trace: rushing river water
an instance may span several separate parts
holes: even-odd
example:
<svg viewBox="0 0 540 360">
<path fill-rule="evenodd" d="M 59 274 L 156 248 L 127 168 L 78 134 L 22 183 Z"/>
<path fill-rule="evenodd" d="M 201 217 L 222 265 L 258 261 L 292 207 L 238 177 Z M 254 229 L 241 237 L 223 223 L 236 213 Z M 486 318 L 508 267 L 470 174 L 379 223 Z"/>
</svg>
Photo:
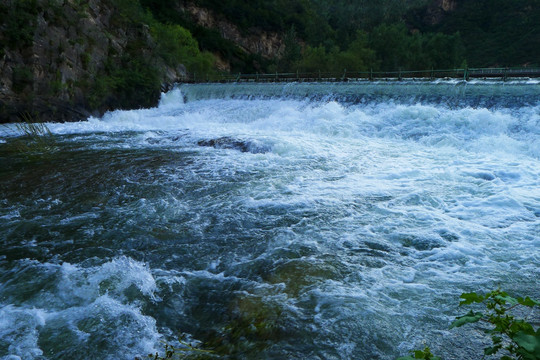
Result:
<svg viewBox="0 0 540 360">
<path fill-rule="evenodd" d="M 532 82 L 406 82 L 330 84 L 220 84 L 184 85 L 163 95 L 159 108 L 130 111 L 117 111 L 79 123 L 49 124 L 58 150 L 44 154 L 20 154 L 12 150 L 19 139 L 13 126 L 0 129 L 0 355 L 7 359 L 129 359 L 163 350 L 162 339 L 176 345 L 177 334 L 227 359 L 392 359 L 426 343 L 447 359 L 476 359 L 483 346 L 483 334 L 466 327 L 448 330 L 462 292 L 490 290 L 499 286 L 514 294 L 540 298 L 540 83 Z"/>
</svg>

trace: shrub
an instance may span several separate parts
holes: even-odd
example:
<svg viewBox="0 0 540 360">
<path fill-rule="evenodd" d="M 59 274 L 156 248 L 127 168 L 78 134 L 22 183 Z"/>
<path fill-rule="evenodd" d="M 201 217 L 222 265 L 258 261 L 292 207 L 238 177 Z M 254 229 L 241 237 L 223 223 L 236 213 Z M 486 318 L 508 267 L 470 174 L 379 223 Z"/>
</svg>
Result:
<svg viewBox="0 0 540 360">
<path fill-rule="evenodd" d="M 36 24 L 36 18 L 38 11 L 37 0 L 17 0 L 10 7 L 2 6 L 0 10 L 2 14 L 2 22 L 5 23 L 4 35 L 8 45 L 11 49 L 22 48 L 32 45 Z"/>
<path fill-rule="evenodd" d="M 456 317 L 450 328 L 460 327 L 468 324 L 482 322 L 490 327 L 484 330 L 491 338 L 492 344 L 484 349 L 484 356 L 496 355 L 503 351 L 502 360 L 540 360 L 540 328 L 535 330 L 532 324 L 525 319 L 518 318 L 511 313 L 517 306 L 532 308 L 536 306 L 540 306 L 540 302 L 527 297 L 523 298 L 515 298 L 510 296 L 505 292 L 498 289 L 481 296 L 475 292 L 462 294 L 460 306 L 476 303 L 483 304 L 487 310 L 476 312 L 472 310 L 461 316 Z M 436 360 L 441 358 L 433 356 L 427 347 L 422 351 L 416 350 L 413 356 L 400 357 L 396 360 L 411 360 L 415 359 Z"/>
<path fill-rule="evenodd" d="M 124 108 L 149 107 L 156 103 L 160 93 L 161 80 L 159 70 L 156 66 L 152 64 L 142 56 L 130 56 L 128 54 L 121 59 L 120 63 L 110 62 L 107 66 L 107 72 L 96 76 L 90 88 L 88 97 L 89 103 L 92 108 L 104 110 L 115 108 Z"/>
<path fill-rule="evenodd" d="M 23 92 L 27 86 L 33 86 L 33 75 L 32 70 L 25 66 L 18 66 L 13 68 L 12 79 L 13 84 L 12 88 L 14 92 L 19 93 Z"/>
<path fill-rule="evenodd" d="M 516 359 L 531 360 L 540 359 L 540 329 L 535 330 L 531 324 L 524 319 L 516 318 L 510 311 L 517 307 L 522 306 L 532 308 L 540 305 L 539 302 L 528 297 L 524 298 L 514 298 L 509 296 L 506 292 L 500 290 L 496 290 L 483 295 L 479 295 L 475 293 L 465 293 L 461 295 L 462 300 L 460 306 L 475 303 L 483 303 L 486 307 L 488 311 L 480 312 L 475 312 L 471 310 L 467 314 L 460 316 L 452 323 L 451 328 L 460 327 L 466 324 L 482 321 L 491 325 L 494 328 L 486 330 L 487 334 L 491 335 L 492 345 L 484 348 L 484 355 L 494 355 L 504 349 Z M 504 356 L 500 359 L 507 360 L 514 359 L 509 356 Z"/>
</svg>

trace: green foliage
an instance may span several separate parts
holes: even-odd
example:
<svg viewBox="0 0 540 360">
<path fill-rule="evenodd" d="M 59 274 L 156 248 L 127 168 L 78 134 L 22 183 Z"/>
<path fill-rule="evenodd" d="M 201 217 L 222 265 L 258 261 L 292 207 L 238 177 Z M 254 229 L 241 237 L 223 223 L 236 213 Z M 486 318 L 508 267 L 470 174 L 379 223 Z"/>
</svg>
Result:
<svg viewBox="0 0 540 360">
<path fill-rule="evenodd" d="M 423 350 L 418 350 L 412 351 L 413 355 L 414 356 L 407 356 L 398 358 L 397 360 L 413 360 L 417 359 L 430 360 L 441 360 L 441 358 L 433 355 L 431 352 L 429 347 L 425 347 L 425 349 Z"/>
<path fill-rule="evenodd" d="M 154 21 L 151 28 L 151 32 L 158 44 L 157 50 L 159 55 L 163 58 L 168 65 L 173 66 L 183 63 L 189 71 L 205 74 L 213 71 L 215 61 L 211 53 L 204 52 L 200 52 L 197 41 L 192 36 L 188 30 L 178 25 L 165 25 Z"/>
<path fill-rule="evenodd" d="M 309 26 L 309 22 L 315 21 L 317 23 L 318 17 L 308 0 L 253 0 L 248 2 L 241 0 L 232 0 L 225 2 L 218 0 L 201 0 L 197 3 L 202 6 L 208 7 L 221 14 L 245 31 L 253 27 L 259 27 L 266 31 L 285 32 L 283 29 L 288 29 L 293 25 L 303 39 L 307 34 L 306 30 Z"/>
<path fill-rule="evenodd" d="M 80 57 L 82 66 L 84 70 L 89 70 L 90 60 L 91 62 L 91 55 L 87 52 L 83 52 Z"/>
<path fill-rule="evenodd" d="M 525 320 L 517 318 L 510 311 L 519 306 L 523 306 L 531 308 L 540 305 L 539 302 L 528 297 L 524 298 L 514 298 L 510 296 L 505 292 L 499 289 L 489 292 L 483 296 L 475 293 L 466 293 L 461 295 L 462 300 L 459 306 L 470 305 L 476 303 L 483 303 L 487 310 L 482 312 L 475 312 L 471 311 L 465 315 L 456 318 L 451 327 L 459 327 L 469 323 L 473 323 L 481 321 L 485 323 L 490 324 L 492 328 L 485 330 L 491 337 L 492 345 L 484 348 L 484 355 L 496 355 L 500 351 L 505 350 L 514 357 L 502 356 L 506 359 L 531 360 L 540 359 L 540 329 L 535 331 L 532 325 Z"/>
<path fill-rule="evenodd" d="M 156 0 L 151 2 L 143 0 L 142 3 L 137 0 L 113 0 L 120 10 L 121 17 L 118 21 L 132 24 L 141 23 L 149 27 L 151 36 L 156 43 L 156 56 L 163 59 L 167 65 L 174 67 L 184 63 L 189 72 L 208 73 L 213 71 L 215 61 L 211 53 L 200 52 L 199 45 L 192 35 L 189 30 L 183 27 L 178 23 L 181 17 L 170 17 L 178 21 L 165 23 L 159 21 L 154 17 L 153 12 L 145 10 L 142 5 L 156 5 L 162 12 L 157 14 L 163 15 L 165 5 L 168 4 L 167 13 L 174 13 L 170 8 L 170 2 L 160 1 Z"/>
<path fill-rule="evenodd" d="M 540 360 L 540 328 L 535 330 L 532 324 L 525 319 L 517 318 L 513 313 L 516 308 L 521 307 L 532 308 L 540 306 L 540 302 L 529 297 L 521 298 L 515 298 L 498 289 L 482 295 L 475 293 L 464 293 L 460 296 L 461 300 L 460 306 L 480 304 L 485 305 L 485 310 L 476 312 L 472 310 L 465 314 L 457 317 L 452 323 L 450 328 L 460 327 L 469 324 L 478 323 L 487 324 L 488 328 L 483 329 L 486 334 L 490 336 L 492 344 L 484 348 L 484 356 L 494 356 L 502 352 L 501 360 Z M 396 360 L 429 359 L 433 360 L 441 358 L 433 356 L 427 347 L 424 351 L 414 351 L 414 357 L 409 356 L 399 358 Z"/>
<path fill-rule="evenodd" d="M 341 51 L 337 46 L 328 48 L 322 45 L 316 46 L 307 46 L 303 52 L 302 56 L 289 71 L 295 67 L 303 72 L 329 71 L 342 73 L 345 69 L 351 71 L 367 71 L 371 69 L 381 69 L 386 71 L 405 70 L 445 69 L 456 68 L 463 60 L 463 51 L 459 33 L 452 35 L 410 33 L 403 23 L 397 24 L 383 24 L 377 27 L 369 34 L 363 31 L 357 31 L 355 35 L 349 37 L 350 41 L 347 48 Z"/>
<path fill-rule="evenodd" d="M 404 24 L 398 24 L 392 25 L 382 24 L 373 30 L 370 37 L 370 46 L 374 49 L 377 54 L 378 58 L 382 60 L 381 65 L 382 69 L 387 70 L 394 70 L 398 69 L 406 64 L 406 56 L 408 39 L 407 34 L 407 30 Z"/>
<path fill-rule="evenodd" d="M 286 71 L 292 68 L 295 63 L 301 58 L 301 48 L 298 43 L 297 35 L 294 25 L 289 30 L 285 35 L 284 40 L 284 51 L 279 62 L 279 70 Z"/>
<path fill-rule="evenodd" d="M 152 36 L 157 40 L 158 46 L 158 54 L 164 58 L 167 64 L 172 65 L 176 64 L 179 61 L 185 60 L 193 57 L 197 57 L 199 53 L 198 44 L 192 37 L 189 31 L 177 25 L 166 25 L 159 23 L 154 23 L 151 29 Z"/>
<path fill-rule="evenodd" d="M 378 68 L 378 62 L 376 56 L 375 51 L 369 47 L 367 33 L 359 30 L 356 34 L 355 39 L 350 44 L 347 50 L 336 55 L 335 61 L 333 62 L 337 68 L 332 70 L 337 70 L 346 69 L 354 71 L 366 71 L 372 68 Z"/>
<path fill-rule="evenodd" d="M 159 71 L 156 67 L 149 63 L 147 59 L 139 55 L 140 56 L 124 56 L 119 64 L 111 63 L 109 65 L 107 74 L 101 75 L 94 79 L 94 84 L 91 88 L 89 99 L 91 107 L 96 108 L 104 108 L 108 109 L 117 108 L 148 107 L 152 106 L 157 100 L 159 96 L 161 83 Z"/>
<path fill-rule="evenodd" d="M 457 68 L 460 63 L 462 63 L 464 54 L 459 33 L 451 35 L 447 35 L 440 33 L 414 34 L 410 34 L 403 23 L 387 25 L 386 23 L 376 27 L 370 34 L 370 46 L 376 53 L 378 58 L 381 62 L 381 69 L 386 70 L 419 70 L 432 68 L 439 69 L 446 69 Z"/>
<path fill-rule="evenodd" d="M 323 71 L 342 72 L 346 69 L 352 71 L 366 71 L 370 69 L 397 70 L 413 70 L 435 68 L 443 69 L 457 67 L 464 59 L 463 48 L 459 34 L 447 35 L 440 33 L 411 33 L 400 20 L 407 11 L 427 4 L 426 0 L 405 1 L 397 0 L 388 0 L 377 2 L 362 0 L 353 2 L 342 0 L 332 2 L 299 0 L 290 1 L 280 0 L 265 1 L 261 0 L 247 2 L 238 0 L 226 2 L 215 0 L 200 0 L 198 4 L 220 14 L 246 32 L 254 27 L 269 31 L 274 31 L 282 34 L 284 49 L 281 57 L 266 70 L 285 72 L 312 72 Z M 203 48 L 219 53 L 233 64 L 233 71 L 249 72 L 250 65 L 246 58 L 228 47 L 218 34 L 199 29 L 187 19 L 171 10 L 168 0 L 140 0 L 157 18 L 189 27 Z M 307 46 L 300 46 L 300 39 Z M 256 67 L 257 71 L 264 70 Z"/>
<path fill-rule="evenodd" d="M 156 20 L 151 12 L 144 10 L 138 0 L 111 0 L 118 10 L 113 15 L 111 21 L 120 27 L 140 27 L 148 29 L 153 43 L 151 45 L 144 36 L 131 40 L 125 47 L 123 54 L 118 54 L 115 48 L 110 48 L 107 63 L 93 78 L 86 81 L 86 86 L 89 87 L 88 96 L 89 105 L 95 109 L 131 108 L 136 107 L 148 107 L 154 105 L 159 97 L 165 64 L 172 67 L 184 64 L 189 72 L 203 74 L 213 72 L 215 59 L 212 54 L 200 51 L 197 42 L 188 30 L 177 24 L 166 24 Z M 91 59 L 83 53 L 81 58 L 83 66 L 87 68 Z"/>
<path fill-rule="evenodd" d="M 368 43 L 367 34 L 361 31 L 358 31 L 354 40 L 346 51 L 340 51 L 336 46 L 329 50 L 322 46 L 314 47 L 308 46 L 304 51 L 302 58 L 296 65 L 299 70 L 303 72 L 313 72 L 322 71 L 343 72 L 345 69 L 351 71 L 366 71 L 372 68 L 378 68 L 378 62 L 374 51 L 368 47 Z"/>
<path fill-rule="evenodd" d="M 27 87 L 31 87 L 33 84 L 33 74 L 30 68 L 23 66 L 18 66 L 13 68 L 12 79 L 13 84 L 12 88 L 14 92 L 18 93 L 22 93 Z"/>
<path fill-rule="evenodd" d="M 198 25 L 186 12 L 171 11 L 171 4 L 169 0 L 140 0 L 142 7 L 146 9 L 162 24 L 173 25 L 178 25 L 188 30 L 196 41 L 201 52 L 201 56 L 189 59 L 184 63 L 189 71 L 195 72 L 199 75 L 209 73 L 211 78 L 216 77 L 215 68 L 215 59 L 213 59 L 211 54 L 217 54 L 224 60 L 230 64 L 231 72 L 254 73 L 258 71 L 262 71 L 270 61 L 262 58 L 256 54 L 248 54 L 232 41 L 223 38 L 218 30 L 213 28 L 208 28 Z"/>
<path fill-rule="evenodd" d="M 0 5 L 0 17 L 1 23 L 5 24 L 3 31 L 7 44 L 11 49 L 28 47 L 32 45 L 36 24 L 36 17 L 38 13 L 38 9 L 37 0 L 18 0 L 13 2 L 10 6 L 4 5 Z"/>
<path fill-rule="evenodd" d="M 68 26 L 76 20 L 71 18 L 66 17 L 64 12 L 63 5 L 63 1 L 59 0 L 46 0 L 42 2 L 40 7 L 43 12 L 43 16 L 45 20 L 51 26 L 61 27 Z"/>
<path fill-rule="evenodd" d="M 483 313 L 476 312 L 476 313 L 471 310 L 471 311 L 466 314 L 462 316 L 457 317 L 450 327 L 451 328 L 455 327 L 459 327 L 468 323 L 473 323 L 477 322 L 482 319 L 483 315 Z"/>
<path fill-rule="evenodd" d="M 24 113 L 19 116 L 19 121 L 14 125 L 19 137 L 10 143 L 12 151 L 19 153 L 25 156 L 32 156 L 36 154 L 40 154 L 49 153 L 57 149 L 55 137 L 44 123 L 37 122 L 30 113 Z"/>
<path fill-rule="evenodd" d="M 297 65 L 301 72 L 314 72 L 327 69 L 331 61 L 331 56 L 327 52 L 325 48 L 321 45 L 322 46 L 314 47 L 308 46 L 304 51 L 302 58 Z"/>
<path fill-rule="evenodd" d="M 426 5 L 431 0 L 410 0 L 406 1 L 396 0 L 381 0 L 377 1 L 367 0 L 358 0 L 354 1 L 346 0 L 334 0 L 330 2 L 325 0 L 312 0 L 316 10 L 326 19 L 331 27 L 336 30 L 338 34 L 344 35 L 349 34 L 353 34 L 359 29 L 366 31 L 370 31 L 375 27 L 383 23 L 392 23 L 399 22 L 404 15 L 411 10 Z"/>
<path fill-rule="evenodd" d="M 540 65 L 540 28 L 537 20 L 540 16 L 540 7 L 537 0 L 477 0 L 475 1 L 460 1 L 454 12 L 442 19 L 440 23 L 432 25 L 424 21 L 426 9 L 420 9 L 407 15 L 407 19 L 412 25 L 424 32 L 438 32 L 450 34 L 460 31 L 469 64 L 474 67 L 497 66 L 513 66 L 527 64 L 534 66 Z"/>
</svg>

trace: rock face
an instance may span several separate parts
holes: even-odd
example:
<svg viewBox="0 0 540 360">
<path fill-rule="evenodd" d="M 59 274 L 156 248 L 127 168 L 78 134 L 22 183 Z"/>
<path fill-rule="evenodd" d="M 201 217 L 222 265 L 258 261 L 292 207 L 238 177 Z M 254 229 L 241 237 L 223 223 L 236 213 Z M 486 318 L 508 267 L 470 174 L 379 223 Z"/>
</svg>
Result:
<svg viewBox="0 0 540 360">
<path fill-rule="evenodd" d="M 165 88 L 172 83 L 186 76 L 186 69 L 183 65 L 167 66 L 165 60 L 159 56 L 159 46 L 153 38 L 153 32 L 140 20 L 130 20 L 126 13 L 130 8 L 129 1 L 123 0 L 0 0 L 0 123 L 15 121 L 21 118 L 30 118 L 40 121 L 72 121 L 86 118 L 91 115 L 98 116 L 107 110 L 118 108 L 133 108 L 156 105 L 160 92 L 159 83 Z M 279 57 L 284 49 L 283 40 L 278 34 L 255 29 L 243 33 L 238 27 L 207 9 L 200 7 L 189 1 L 178 1 L 171 9 L 189 14 L 196 24 L 217 30 L 223 38 L 231 41 L 247 53 L 270 59 Z M 139 69 L 145 79 L 159 77 L 158 86 L 143 89 L 144 95 L 135 87 Z M 221 70 L 230 70 L 230 64 L 216 55 L 216 67 Z M 130 81 L 131 72 L 136 80 Z M 138 62 L 131 61 L 135 56 Z M 125 66 L 131 63 L 131 68 Z"/>
<path fill-rule="evenodd" d="M 248 34 L 244 33 L 235 25 L 208 9 L 200 7 L 191 2 L 184 4 L 180 5 L 179 10 L 187 13 L 191 16 L 195 23 L 204 27 L 218 30 L 221 35 L 224 39 L 232 41 L 242 49 L 248 53 L 261 55 L 264 58 L 271 59 L 280 57 L 284 50 L 284 42 L 283 38 L 279 33 L 267 32 L 257 28 L 249 29 Z"/>
<path fill-rule="evenodd" d="M 456 10 L 457 6 L 457 0 L 435 0 L 427 7 L 426 14 L 424 18 L 425 23 L 432 25 L 436 25 L 440 24 L 445 17 L 450 13 Z"/>
<path fill-rule="evenodd" d="M 0 24 L 0 41 L 2 48 L 0 55 L 0 122 L 16 121 L 22 114 L 41 121 L 70 121 L 83 119 L 91 115 L 98 115 L 105 110 L 115 107 L 115 99 L 106 99 L 98 104 L 97 99 L 103 100 L 104 93 L 99 93 L 99 81 L 106 82 L 100 76 L 114 66 L 119 66 L 120 59 L 128 53 L 129 49 L 135 46 L 140 54 L 150 57 L 155 44 L 146 26 L 133 27 L 122 21 L 122 16 L 109 0 L 89 0 L 85 2 L 74 0 L 37 0 L 33 1 L 0 0 L 0 11 L 3 15 Z M 164 83 L 170 82 L 185 74 L 185 69 L 179 68 L 175 69 L 163 67 L 162 75 Z M 26 38 L 21 38 L 22 34 L 26 34 Z"/>
</svg>

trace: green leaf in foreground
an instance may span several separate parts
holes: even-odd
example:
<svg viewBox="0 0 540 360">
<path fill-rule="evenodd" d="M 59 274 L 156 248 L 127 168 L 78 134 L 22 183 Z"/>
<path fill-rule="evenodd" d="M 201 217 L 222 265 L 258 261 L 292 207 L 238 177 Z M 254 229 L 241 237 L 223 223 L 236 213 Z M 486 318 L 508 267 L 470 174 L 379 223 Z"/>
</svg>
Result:
<svg viewBox="0 0 540 360">
<path fill-rule="evenodd" d="M 517 298 L 518 303 L 521 305 L 529 307 L 540 306 L 540 301 L 538 301 L 534 300 L 527 296 L 528 297 L 522 298 Z"/>
<path fill-rule="evenodd" d="M 540 305 L 540 301 L 535 300 L 528 297 L 522 298 L 515 298 L 510 296 L 504 291 L 497 289 L 482 295 L 474 293 L 465 293 L 461 295 L 460 305 L 469 305 L 475 303 L 482 303 L 485 307 L 485 311 L 475 312 L 471 310 L 466 314 L 458 317 L 452 322 L 450 328 L 460 327 L 466 324 L 482 321 L 486 325 L 482 326 L 485 333 L 491 335 L 492 345 L 484 348 L 484 359 L 487 355 L 491 358 L 503 351 L 499 360 L 540 360 L 540 328 L 535 329 L 534 324 L 525 319 L 516 317 L 514 311 L 519 305 L 532 308 Z M 397 360 L 413 360 L 417 359 L 436 360 L 441 358 L 433 356 L 427 346 L 424 351 L 418 350 L 414 351 L 412 356 L 401 357 Z"/>
<path fill-rule="evenodd" d="M 518 304 L 519 303 L 518 300 L 505 294 L 506 295 L 497 295 L 492 298 L 502 301 L 503 305 L 507 303 L 513 306 Z"/>
<path fill-rule="evenodd" d="M 521 348 L 517 351 L 524 357 L 522 358 L 530 360 L 535 360 L 540 358 L 540 329 L 538 329 L 535 334 L 528 334 L 524 332 L 519 332 L 512 340 Z"/>
<path fill-rule="evenodd" d="M 433 355 L 431 352 L 429 347 L 425 347 L 425 349 L 423 350 L 417 350 L 413 351 L 414 355 L 415 356 L 407 356 L 398 358 L 397 360 L 413 360 L 417 359 L 430 360 L 441 360 L 441 358 Z"/>
<path fill-rule="evenodd" d="M 479 295 L 473 292 L 471 293 L 464 293 L 459 297 L 463 299 L 465 299 L 461 301 L 459 305 L 461 306 L 463 305 L 467 305 L 473 303 L 473 302 L 480 303 L 485 299 L 484 296 Z"/>
<path fill-rule="evenodd" d="M 455 321 L 451 324 L 450 328 L 459 327 L 469 323 L 474 323 L 479 321 L 483 316 L 483 314 L 479 312 L 474 312 L 471 310 L 466 314 L 462 316 L 457 317 Z"/>
</svg>

